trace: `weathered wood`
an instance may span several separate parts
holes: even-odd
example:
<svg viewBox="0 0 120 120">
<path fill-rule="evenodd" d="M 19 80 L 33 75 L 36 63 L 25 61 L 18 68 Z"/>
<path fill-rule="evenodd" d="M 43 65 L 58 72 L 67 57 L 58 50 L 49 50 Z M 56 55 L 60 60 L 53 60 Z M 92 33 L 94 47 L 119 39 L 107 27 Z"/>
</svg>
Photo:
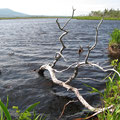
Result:
<svg viewBox="0 0 120 120">
<path fill-rule="evenodd" d="M 65 69 L 60 71 L 59 71 L 55 69 L 54 68 L 54 67 L 59 59 L 62 57 L 65 59 L 62 53 L 66 46 L 64 44 L 62 40 L 62 38 L 69 32 L 64 29 L 68 23 L 69 23 L 72 18 L 74 14 L 75 9 L 73 9 L 73 13 L 71 18 L 67 21 L 63 27 L 61 27 L 58 21 L 58 20 L 57 18 L 56 22 L 60 30 L 64 32 L 59 38 L 60 44 L 61 42 L 62 47 L 59 52 L 57 52 L 56 56 L 55 54 L 55 59 L 52 64 L 47 64 L 43 65 L 39 68 L 38 73 L 43 76 L 44 76 L 44 71 L 47 70 L 49 71 L 51 78 L 53 82 L 54 83 L 62 87 L 66 88 L 67 91 L 70 90 L 75 94 L 78 99 L 85 107 L 91 111 L 95 112 L 95 115 L 104 111 L 108 109 L 112 109 L 113 105 L 107 106 L 109 107 L 101 108 L 96 108 L 90 105 L 83 97 L 80 93 L 79 90 L 81 89 L 77 88 L 73 87 L 74 86 L 67 84 L 70 82 L 74 79 L 75 79 L 79 71 L 79 67 L 83 66 L 87 66 L 96 67 L 104 72 L 110 72 L 108 71 L 112 72 L 110 71 L 117 73 L 120 77 L 120 73 L 115 70 L 114 68 L 110 69 L 110 68 L 108 69 L 104 67 L 104 68 L 98 64 L 88 61 L 89 56 L 92 50 L 96 47 L 98 40 L 98 32 L 99 28 L 101 25 L 103 21 L 103 19 L 101 20 L 96 28 L 96 32 L 94 44 L 90 47 L 88 48 L 88 52 L 84 61 L 82 62 L 77 62 L 70 65 Z M 55 74 L 56 72 L 60 73 L 58 72 L 63 72 L 71 68 L 73 65 L 74 67 L 74 71 L 73 73 L 66 82 L 61 81 L 63 80 L 58 80 Z"/>
</svg>

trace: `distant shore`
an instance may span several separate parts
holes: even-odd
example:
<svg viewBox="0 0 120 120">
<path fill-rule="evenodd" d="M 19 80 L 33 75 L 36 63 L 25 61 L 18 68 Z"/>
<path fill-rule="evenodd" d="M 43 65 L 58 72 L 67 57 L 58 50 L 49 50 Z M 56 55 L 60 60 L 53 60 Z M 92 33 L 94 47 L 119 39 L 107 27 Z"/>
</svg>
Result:
<svg viewBox="0 0 120 120">
<path fill-rule="evenodd" d="M 74 17 L 74 19 L 83 20 L 100 20 L 102 17 L 89 16 L 76 16 L 78 17 Z M 110 17 L 104 17 L 104 20 L 120 20 L 120 18 Z"/>
<path fill-rule="evenodd" d="M 70 17 L 60 16 L 44 16 L 40 17 L 42 16 L 38 17 L 40 16 L 36 16 L 34 17 L 1 17 L 0 20 L 4 20 L 13 19 L 41 19 L 45 18 L 43 19 L 47 18 L 45 19 L 52 18 L 68 18 Z M 102 17 L 86 16 L 76 16 L 74 17 L 73 18 L 73 19 L 84 20 L 100 20 Z M 120 20 L 120 18 L 108 17 L 104 17 L 104 20 Z"/>
<path fill-rule="evenodd" d="M 40 19 L 47 18 L 45 19 L 52 18 L 68 18 L 70 17 L 60 16 L 39 16 L 41 17 L 37 16 L 33 17 L 35 16 L 31 17 L 33 16 L 29 17 L 0 17 L 0 20 L 15 19 Z"/>
</svg>

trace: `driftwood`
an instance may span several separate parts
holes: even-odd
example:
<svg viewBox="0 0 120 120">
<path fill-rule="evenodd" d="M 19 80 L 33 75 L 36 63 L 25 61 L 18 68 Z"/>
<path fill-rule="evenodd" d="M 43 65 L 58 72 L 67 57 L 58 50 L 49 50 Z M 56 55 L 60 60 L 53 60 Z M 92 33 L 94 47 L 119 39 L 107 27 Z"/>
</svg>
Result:
<svg viewBox="0 0 120 120">
<path fill-rule="evenodd" d="M 99 28 L 101 25 L 103 21 L 103 19 L 101 20 L 96 28 L 96 32 L 94 44 L 90 47 L 89 45 L 88 50 L 88 52 L 86 56 L 84 61 L 80 62 L 77 62 L 72 64 L 65 69 L 60 71 L 59 71 L 55 69 L 54 68 L 54 67 L 61 57 L 65 58 L 64 57 L 62 53 L 63 51 L 66 47 L 64 44 L 63 40 L 62 39 L 64 36 L 68 34 L 68 32 L 65 28 L 72 18 L 74 14 L 75 9 L 73 9 L 72 17 L 67 21 L 63 27 L 61 27 L 58 21 L 58 20 L 57 18 L 56 22 L 60 30 L 64 32 L 59 38 L 60 44 L 61 42 L 62 47 L 59 52 L 56 53 L 55 58 L 55 59 L 52 64 L 47 64 L 43 65 L 39 68 L 38 72 L 40 75 L 44 75 L 44 71 L 47 70 L 49 71 L 51 78 L 53 82 L 54 83 L 65 88 L 66 88 L 67 91 L 70 90 L 75 94 L 78 99 L 85 107 L 91 111 L 95 112 L 95 115 L 100 113 L 108 109 L 113 109 L 113 105 L 107 106 L 109 107 L 101 108 L 96 108 L 90 105 L 83 97 L 80 93 L 78 88 L 76 88 L 68 84 L 70 82 L 75 78 L 76 78 L 77 75 L 79 71 L 77 70 L 82 66 L 87 66 L 96 67 L 102 71 L 105 72 L 110 72 L 108 71 L 116 72 L 120 77 L 120 75 L 114 68 L 110 69 L 106 67 L 107 68 L 104 68 L 99 65 L 95 63 L 91 62 L 88 60 L 91 52 L 96 46 L 98 41 L 98 32 Z M 69 69 L 74 66 L 74 71 L 73 73 L 66 82 L 61 81 L 63 80 L 58 80 L 55 74 L 56 72 L 60 73 L 65 71 Z"/>
</svg>

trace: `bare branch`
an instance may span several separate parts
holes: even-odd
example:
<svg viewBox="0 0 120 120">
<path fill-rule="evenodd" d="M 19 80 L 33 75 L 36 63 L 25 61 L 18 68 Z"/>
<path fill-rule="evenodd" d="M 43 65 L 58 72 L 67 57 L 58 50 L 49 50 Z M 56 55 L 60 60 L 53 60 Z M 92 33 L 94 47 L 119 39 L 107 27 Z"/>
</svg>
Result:
<svg viewBox="0 0 120 120">
<path fill-rule="evenodd" d="M 77 64 L 78 63 L 74 63 L 72 64 L 65 69 L 64 69 L 60 71 L 59 71 L 55 69 L 53 70 L 56 72 L 61 73 L 68 70 L 73 66 Z"/>
<path fill-rule="evenodd" d="M 84 119 L 84 120 L 88 120 L 93 117 L 97 115 L 98 114 L 99 114 L 104 111 L 109 110 L 109 109 L 113 111 L 112 107 L 113 109 L 113 105 L 112 105 L 106 108 L 101 109 L 100 111 L 96 112 L 92 115 L 85 118 Z"/>
<path fill-rule="evenodd" d="M 120 78 L 120 73 L 113 68 L 111 69 L 105 69 L 102 67 L 96 64 L 92 63 L 89 62 L 88 64 L 96 67 L 102 70 L 102 71 L 107 72 L 112 71 L 118 74 Z"/>
<path fill-rule="evenodd" d="M 96 108 L 93 107 L 86 102 L 86 101 L 79 92 L 78 89 L 73 87 L 69 85 L 64 82 L 61 81 L 57 79 L 55 75 L 54 70 L 50 65 L 43 65 L 43 67 L 42 65 L 40 69 L 43 69 L 41 70 L 45 69 L 49 71 L 51 78 L 54 83 L 59 85 L 67 89 L 68 90 L 69 90 L 73 91 L 78 98 L 81 103 L 87 108 L 92 111 L 97 111 Z"/>
<path fill-rule="evenodd" d="M 40 69 L 44 70 L 42 69 L 44 69 L 49 71 L 51 78 L 54 83 L 59 85 L 67 89 L 68 90 L 69 90 L 73 91 L 76 96 L 81 103 L 88 109 L 91 111 L 95 112 L 99 112 L 99 113 L 104 111 L 108 109 L 109 109 L 110 106 L 106 108 L 95 108 L 90 105 L 82 96 L 79 92 L 79 90 L 77 88 L 73 87 L 72 86 L 65 83 L 66 82 L 62 82 L 62 81 L 57 79 L 55 75 L 54 70 L 50 65 L 43 65 L 43 67 L 42 65 Z"/>
<path fill-rule="evenodd" d="M 88 48 L 88 52 L 86 56 L 84 61 L 82 62 L 80 62 L 74 63 L 67 67 L 66 69 L 59 71 L 55 69 L 52 68 L 56 65 L 56 64 L 58 60 L 59 60 L 62 56 L 65 61 L 65 59 L 62 53 L 63 53 L 63 50 L 67 47 L 64 44 L 63 40 L 62 40 L 64 36 L 68 34 L 68 32 L 65 28 L 72 18 L 73 18 L 75 9 L 73 7 L 73 10 L 71 18 L 65 23 L 63 27 L 61 27 L 60 23 L 59 23 L 57 18 L 56 22 L 59 28 L 63 33 L 62 34 L 59 38 L 59 40 L 62 46 L 59 52 L 57 52 L 55 56 L 55 60 L 54 60 L 52 65 L 48 64 L 44 65 L 42 65 L 38 71 L 39 74 L 44 75 L 44 70 L 48 70 L 50 74 L 51 78 L 53 82 L 54 83 L 67 89 L 67 90 L 71 90 L 75 94 L 78 99 L 84 106 L 85 107 L 91 111 L 95 112 L 94 116 L 95 115 L 98 114 L 108 109 L 110 109 L 114 106 L 112 104 L 111 106 L 104 108 L 96 108 L 90 105 L 83 97 L 80 93 L 79 90 L 82 90 L 77 88 L 76 88 L 70 85 L 67 84 L 72 80 L 75 79 L 78 73 L 78 71 L 79 67 L 83 66 L 87 66 L 96 67 L 103 71 L 103 72 L 107 72 L 112 71 L 116 73 L 120 76 L 120 73 L 113 68 L 108 68 L 109 66 L 104 67 L 106 68 L 101 67 L 99 64 L 91 63 L 93 62 L 88 62 L 88 59 L 91 52 L 96 46 L 98 42 L 98 32 L 99 28 L 101 25 L 103 21 L 103 19 L 101 20 L 96 28 L 96 34 L 94 44 L 90 47 Z M 74 71 L 72 75 L 73 76 L 70 76 L 68 80 L 65 82 L 62 81 L 57 79 L 55 73 L 56 72 L 63 72 L 71 68 L 72 66 L 76 66 L 74 67 Z M 67 105 L 71 103 L 73 101 L 70 101 L 66 104 L 65 104 L 62 112 L 59 118 L 61 118 L 61 116 L 62 116 Z M 79 48 L 79 54 L 81 53 L 83 49 L 82 50 L 82 46 L 80 50 Z"/>
<path fill-rule="evenodd" d="M 71 20 L 73 18 L 75 9 L 73 7 L 73 10 L 71 18 L 67 21 L 63 27 L 61 27 L 58 21 L 58 20 L 57 18 L 56 22 L 60 30 L 64 32 L 59 38 L 60 43 L 61 41 L 62 47 L 63 48 L 61 48 L 58 56 L 56 57 L 55 58 L 54 63 L 53 61 L 52 67 L 54 67 L 57 62 L 61 57 L 62 55 L 63 57 L 62 53 L 63 51 L 66 47 L 63 42 L 62 39 L 64 36 L 68 34 L 68 31 L 64 29 Z"/>
<path fill-rule="evenodd" d="M 78 72 L 78 66 L 76 66 L 74 70 L 74 71 L 73 75 L 64 83 L 69 83 L 71 81 L 77 76 Z"/>
<path fill-rule="evenodd" d="M 60 52 L 56 52 L 56 56 L 55 57 L 56 59 L 58 54 L 63 58 L 66 63 L 67 60 L 65 58 Z"/>
<path fill-rule="evenodd" d="M 78 100 L 74 101 L 76 100 L 72 100 L 68 102 L 64 105 L 64 106 L 62 111 L 58 119 L 58 120 L 62 117 L 67 106 L 68 105 L 71 103 L 78 102 Z"/>
<path fill-rule="evenodd" d="M 74 13 L 76 9 L 72 8 L 72 16 L 71 17 L 66 23 L 63 27 L 62 29 L 64 29 L 71 20 L 73 18 L 74 14 Z"/>
<path fill-rule="evenodd" d="M 95 41 L 93 45 L 93 46 L 88 49 L 88 53 L 85 59 L 85 63 L 87 63 L 90 53 L 96 46 L 98 41 L 98 32 L 99 28 L 103 21 L 103 19 L 102 19 L 96 28 L 96 32 Z"/>
</svg>

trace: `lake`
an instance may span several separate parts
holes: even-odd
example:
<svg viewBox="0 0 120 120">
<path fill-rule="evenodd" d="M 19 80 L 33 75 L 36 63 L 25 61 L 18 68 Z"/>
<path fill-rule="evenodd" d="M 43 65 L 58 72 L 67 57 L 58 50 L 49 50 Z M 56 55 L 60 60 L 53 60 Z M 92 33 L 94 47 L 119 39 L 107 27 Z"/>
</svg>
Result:
<svg viewBox="0 0 120 120">
<path fill-rule="evenodd" d="M 38 69 L 41 65 L 53 62 L 55 53 L 58 52 L 61 47 L 61 45 L 58 39 L 62 32 L 58 28 L 56 23 L 56 19 L 16 19 L 14 20 L 0 20 L 0 68 L 1 72 L 0 79 L 0 97 L 5 104 L 7 96 L 9 96 L 9 109 L 13 106 L 19 106 L 20 109 L 23 110 L 30 105 L 36 102 L 40 101 L 40 104 L 36 108 L 37 112 L 41 113 L 45 113 L 47 116 L 47 120 L 55 120 L 60 114 L 63 108 L 64 104 L 70 100 L 77 99 L 73 93 L 59 86 L 54 84 L 51 80 L 49 73 L 46 70 L 45 77 L 39 76 L 34 70 Z M 59 71 L 63 69 L 75 62 L 84 60 L 88 49 L 88 45 L 92 45 L 94 43 L 95 35 L 95 26 L 100 22 L 97 20 L 77 20 L 73 19 L 65 29 L 69 31 L 68 35 L 63 38 L 66 48 L 63 53 L 64 57 L 68 61 L 66 62 L 61 58 L 59 62 L 56 65 L 56 67 Z M 90 93 L 90 89 L 85 84 L 92 86 L 102 91 L 104 90 L 106 81 L 104 79 L 107 74 L 94 67 L 87 66 L 79 68 L 79 73 L 76 79 L 71 82 L 72 86 L 83 89 L 80 92 L 88 102 L 94 106 L 98 106 L 100 102 L 99 99 L 99 95 L 96 93 Z M 113 21 L 105 20 L 101 26 L 99 31 L 98 44 L 94 50 L 90 53 L 89 61 L 93 62 L 98 63 L 102 66 L 108 65 L 110 64 L 110 60 L 107 49 L 110 36 L 109 34 L 113 31 L 114 28 L 120 28 L 120 21 Z M 67 107 L 63 116 L 63 120 L 71 120 L 76 117 L 80 117 L 86 112 L 83 106 L 79 103 L 72 103 Z M 66 73 L 57 74 L 58 79 L 65 81 L 72 75 L 74 69 L 72 67 L 70 70 L 65 72 Z M 84 50 L 80 57 L 77 52 L 80 46 L 82 46 Z M 62 26 L 67 19 L 58 19 Z"/>
</svg>

